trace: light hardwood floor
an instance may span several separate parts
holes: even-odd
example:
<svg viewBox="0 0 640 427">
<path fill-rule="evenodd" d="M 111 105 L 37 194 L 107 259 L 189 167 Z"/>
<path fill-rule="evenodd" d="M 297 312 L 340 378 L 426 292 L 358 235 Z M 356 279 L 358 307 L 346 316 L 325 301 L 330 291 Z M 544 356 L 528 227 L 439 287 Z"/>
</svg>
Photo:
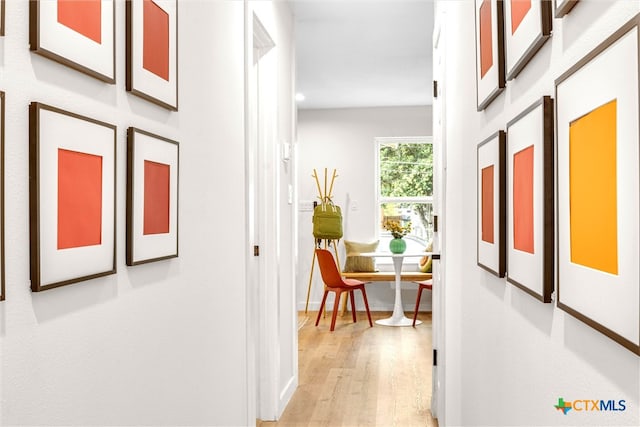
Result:
<svg viewBox="0 0 640 427">
<path fill-rule="evenodd" d="M 302 313 L 299 317 L 299 386 L 279 422 L 268 422 L 258 421 L 257 427 L 320 427 L 339 427 L 377 426 L 386 427 L 437 426 L 437 420 L 433 419 L 430 412 L 432 355 L 431 350 L 431 313 L 420 313 L 419 317 L 424 323 L 415 327 L 387 327 L 374 324 L 373 328 L 369 327 L 365 312 L 358 312 L 358 322 L 352 323 L 350 313 L 338 318 L 334 332 L 329 332 L 330 312 L 321 320 L 318 327 L 314 326 L 316 313 L 309 312 L 306 316 Z M 371 312 L 373 320 L 390 316 L 385 312 Z"/>
</svg>

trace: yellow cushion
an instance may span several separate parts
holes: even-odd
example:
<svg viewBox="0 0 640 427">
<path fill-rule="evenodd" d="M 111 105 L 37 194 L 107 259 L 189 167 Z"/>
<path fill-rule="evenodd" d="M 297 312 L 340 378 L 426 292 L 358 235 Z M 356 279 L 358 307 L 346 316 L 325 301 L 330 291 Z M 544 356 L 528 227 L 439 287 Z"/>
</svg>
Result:
<svg viewBox="0 0 640 427">
<path fill-rule="evenodd" d="M 344 242 L 346 250 L 346 260 L 343 272 L 372 272 L 376 271 L 374 259 L 371 257 L 359 256 L 360 253 L 373 252 L 377 249 L 379 241 L 368 243 L 354 242 L 345 240 Z"/>
<path fill-rule="evenodd" d="M 424 273 L 428 273 L 432 271 L 432 259 L 431 255 L 427 255 L 422 258 L 421 259 L 419 263 L 420 271 Z M 427 246 L 425 250 L 425 252 L 432 252 L 433 244 L 433 242 L 430 242 Z"/>
</svg>

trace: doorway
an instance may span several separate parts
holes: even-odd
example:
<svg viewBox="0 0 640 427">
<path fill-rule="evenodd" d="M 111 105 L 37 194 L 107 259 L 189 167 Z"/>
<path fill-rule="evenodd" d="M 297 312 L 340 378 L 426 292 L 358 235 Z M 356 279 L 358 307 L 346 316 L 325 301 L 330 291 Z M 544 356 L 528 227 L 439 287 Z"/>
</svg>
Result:
<svg viewBox="0 0 640 427">
<path fill-rule="evenodd" d="M 287 266 L 291 264 L 291 257 L 281 257 L 282 252 L 288 253 L 290 245 L 286 238 L 292 233 L 287 227 L 288 209 L 293 206 L 288 192 L 283 192 L 280 186 L 290 174 L 280 156 L 284 132 L 278 126 L 278 117 L 287 98 L 287 90 L 279 86 L 279 61 L 287 62 L 286 56 L 278 42 L 286 46 L 286 38 L 277 39 L 274 24 L 275 10 L 269 2 L 245 2 L 245 102 L 247 229 L 247 299 L 248 397 L 248 419 L 277 420 L 297 386 L 297 335 L 288 332 L 295 329 L 296 316 L 293 294 L 293 274 L 287 275 Z"/>
<path fill-rule="evenodd" d="M 432 392 L 431 412 L 433 416 L 440 419 L 442 424 L 447 425 L 444 419 L 445 409 L 445 375 L 446 371 L 445 360 L 445 294 L 444 290 L 445 282 L 445 270 L 439 257 L 445 253 L 445 239 L 443 234 L 446 217 L 445 213 L 446 199 L 446 157 L 445 124 L 444 91 L 445 85 L 444 60 L 445 40 L 440 26 L 437 24 L 434 32 L 433 63 L 434 93 L 432 106 L 433 116 L 434 170 L 434 211 L 435 219 L 433 252 L 439 254 L 437 261 L 433 263 L 433 288 L 432 299 L 433 345 Z"/>
</svg>

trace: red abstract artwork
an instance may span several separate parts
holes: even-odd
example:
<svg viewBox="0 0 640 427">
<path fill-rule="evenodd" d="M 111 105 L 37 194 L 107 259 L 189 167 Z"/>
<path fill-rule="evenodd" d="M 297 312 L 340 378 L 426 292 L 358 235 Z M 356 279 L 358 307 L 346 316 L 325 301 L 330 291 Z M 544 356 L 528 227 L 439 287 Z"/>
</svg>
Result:
<svg viewBox="0 0 640 427">
<path fill-rule="evenodd" d="M 481 197 L 482 205 L 482 240 L 488 243 L 494 244 L 494 166 L 492 165 L 482 169 L 482 181 L 481 185 L 482 191 Z"/>
<path fill-rule="evenodd" d="M 101 26 L 101 10 L 102 0 L 58 0 L 57 17 L 59 23 L 100 44 L 102 27 Z"/>
<path fill-rule="evenodd" d="M 493 47 L 492 32 L 492 25 L 491 0 L 484 0 L 480 8 L 479 14 L 480 50 L 481 77 L 484 77 L 493 64 L 493 52 L 492 45 Z"/>
<path fill-rule="evenodd" d="M 533 198 L 534 184 L 533 180 L 534 164 L 534 147 L 530 146 L 515 154 L 513 160 L 513 235 L 514 249 L 534 254 L 534 219 Z"/>
<path fill-rule="evenodd" d="M 144 208 L 143 235 L 169 233 L 170 229 L 169 223 L 170 201 L 170 165 L 144 160 Z"/>
<path fill-rule="evenodd" d="M 511 0 L 510 4 L 511 6 L 511 28 L 512 34 L 514 34 L 527 14 L 531 8 L 531 0 Z"/>
<path fill-rule="evenodd" d="M 102 157 L 100 156 L 62 149 L 58 149 L 58 249 L 64 249 L 96 245 L 101 244 L 102 215 Z"/>
<path fill-rule="evenodd" d="M 167 81 L 169 81 L 169 15 L 152 0 L 144 0 L 143 15 L 143 68 L 149 71 Z"/>
</svg>

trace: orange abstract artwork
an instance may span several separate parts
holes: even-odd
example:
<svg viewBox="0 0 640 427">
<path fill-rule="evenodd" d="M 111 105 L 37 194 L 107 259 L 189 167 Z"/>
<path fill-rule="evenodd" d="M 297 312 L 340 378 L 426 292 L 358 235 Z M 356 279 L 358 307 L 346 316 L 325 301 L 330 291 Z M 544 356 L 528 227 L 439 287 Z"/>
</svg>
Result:
<svg viewBox="0 0 640 427">
<path fill-rule="evenodd" d="M 57 0 L 57 18 L 59 23 L 100 44 L 101 42 L 101 10 L 102 0 Z"/>
<path fill-rule="evenodd" d="M 169 82 L 169 15 L 152 0 L 144 0 L 143 15 L 143 68 L 163 79 Z"/>
<path fill-rule="evenodd" d="M 618 274 L 617 182 L 617 101 L 614 100 L 599 107 L 570 123 L 569 144 L 570 244 L 571 262 L 612 274 Z"/>
<path fill-rule="evenodd" d="M 482 169 L 481 176 L 482 181 L 481 186 L 482 191 L 481 195 L 482 231 L 482 240 L 488 243 L 494 244 L 494 166 L 492 165 Z"/>
<path fill-rule="evenodd" d="M 492 32 L 492 23 L 491 0 L 484 0 L 479 11 L 479 22 L 480 54 L 481 74 L 481 78 L 484 77 L 493 64 L 493 52 L 492 45 L 493 47 Z"/>
<path fill-rule="evenodd" d="M 512 34 L 514 34 L 531 8 L 531 0 L 510 0 L 511 12 L 511 28 Z"/>
<path fill-rule="evenodd" d="M 530 146 L 516 153 L 513 158 L 513 239 L 514 249 L 534 254 L 534 216 L 533 201 L 534 183 L 533 179 L 534 163 L 534 147 Z"/>
<path fill-rule="evenodd" d="M 62 149 L 58 149 L 58 236 L 57 249 L 64 249 L 96 245 L 101 244 L 102 215 L 102 157 L 95 155 Z"/>
<path fill-rule="evenodd" d="M 169 233 L 170 223 L 169 219 L 170 203 L 170 165 L 144 160 L 144 208 L 143 235 Z"/>
</svg>

